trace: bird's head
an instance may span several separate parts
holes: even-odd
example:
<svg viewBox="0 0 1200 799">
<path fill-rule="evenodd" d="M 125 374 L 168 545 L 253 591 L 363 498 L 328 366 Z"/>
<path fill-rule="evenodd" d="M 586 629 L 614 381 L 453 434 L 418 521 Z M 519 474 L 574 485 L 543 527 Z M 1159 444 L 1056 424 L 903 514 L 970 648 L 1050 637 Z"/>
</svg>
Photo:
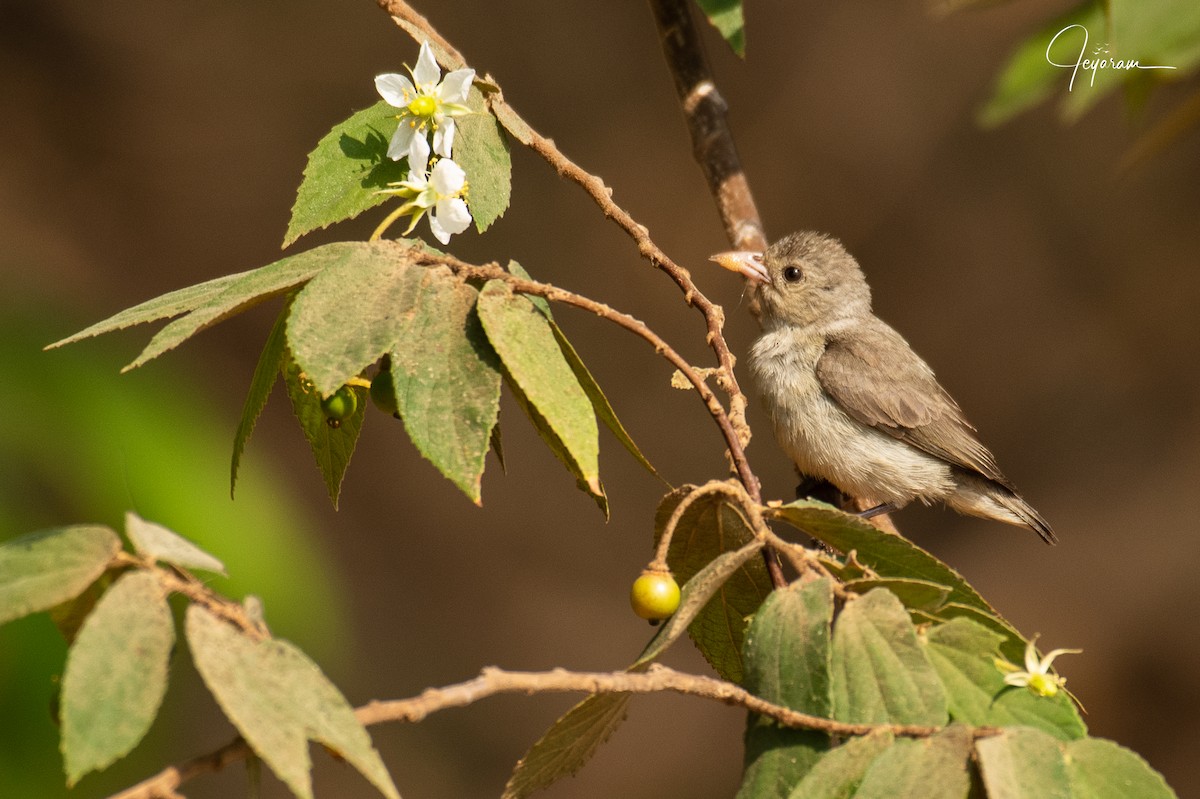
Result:
<svg viewBox="0 0 1200 799">
<path fill-rule="evenodd" d="M 711 259 L 725 268 L 737 272 L 758 286 L 764 326 L 769 329 L 784 325 L 805 326 L 865 314 L 870 310 L 870 291 L 859 265 L 838 240 L 820 233 L 801 232 L 789 235 L 768 247 L 764 252 L 734 251 L 714 255 Z"/>
</svg>

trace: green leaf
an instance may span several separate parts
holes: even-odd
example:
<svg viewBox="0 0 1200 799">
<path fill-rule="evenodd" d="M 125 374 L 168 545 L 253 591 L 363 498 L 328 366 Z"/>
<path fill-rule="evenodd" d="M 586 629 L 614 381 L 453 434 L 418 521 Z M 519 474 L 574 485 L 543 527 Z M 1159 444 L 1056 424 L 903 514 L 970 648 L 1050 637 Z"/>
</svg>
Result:
<svg viewBox="0 0 1200 799">
<path fill-rule="evenodd" d="M 682 587 L 679 607 L 653 637 L 631 668 L 638 668 L 648 664 L 655 659 L 687 630 L 697 616 L 709 603 L 715 593 L 723 587 L 730 578 L 749 563 L 760 558 L 764 543 L 756 538 L 737 550 L 725 552 L 717 556 L 687 580 Z"/>
<path fill-rule="evenodd" d="M 762 557 L 743 560 L 734 573 L 726 579 L 689 627 L 689 633 L 701 653 L 723 679 L 741 684 L 744 673 L 742 650 L 747 623 L 773 589 Z M 686 583 L 723 553 L 738 550 L 754 540 L 753 533 L 739 511 L 721 493 L 707 493 L 692 500 L 681 516 L 673 534 L 668 553 L 668 563 L 677 581 Z M 683 486 L 664 497 L 657 510 L 655 520 L 656 542 L 661 538 L 666 525 L 680 503 L 697 489 L 693 486 Z"/>
<path fill-rule="evenodd" d="M 103 573 L 120 547 L 120 541 L 114 532 L 103 526 L 82 525 L 45 530 L 0 543 L 0 624 L 59 605 L 79 595 Z"/>
<path fill-rule="evenodd" d="M 845 799 L 852 796 L 872 762 L 892 745 L 894 739 L 891 733 L 886 731 L 876 731 L 865 736 L 854 738 L 826 753 L 808 772 L 789 795 L 789 799 Z"/>
<path fill-rule="evenodd" d="M 824 734 L 809 730 L 782 727 L 765 717 L 750 713 L 746 730 L 743 780 L 736 799 L 784 799 L 789 796 L 796 785 L 819 762 L 829 747 L 829 740 Z"/>
<path fill-rule="evenodd" d="M 744 648 L 744 686 L 752 693 L 770 702 L 823 718 L 831 718 L 830 647 L 830 630 L 833 613 L 832 583 L 826 577 L 801 584 L 797 582 L 770 594 L 754 616 L 745 635 Z"/>
<path fill-rule="evenodd" d="M 403 319 L 412 315 L 430 268 L 419 265 L 422 252 L 417 248 L 393 241 L 347 243 L 344 257 L 315 276 L 294 298 L 287 324 L 287 341 L 294 358 L 322 396 L 330 395 L 386 352 L 396 347 Z M 407 346 L 418 346 L 420 341 L 412 341 Z M 446 267 L 438 267 L 447 278 Z"/>
<path fill-rule="evenodd" d="M 88 338 L 138 325 L 176 316 L 189 312 L 211 301 L 232 285 L 252 274 L 252 270 L 245 272 L 220 277 L 162 295 L 120 312 L 77 333 L 46 346 L 47 350 L 56 348 Z"/>
<path fill-rule="evenodd" d="M 1030 728 L 1016 727 L 1002 729 L 999 734 L 979 739 L 974 743 L 988 799 L 1073 799 L 1063 752 L 1058 741 L 1046 733 Z"/>
<path fill-rule="evenodd" d="M 224 565 L 218 559 L 172 531 L 160 525 L 146 521 L 133 512 L 127 512 L 125 530 L 127 536 L 139 554 L 157 561 L 162 561 L 186 568 L 199 569 L 227 576 Z"/>
<path fill-rule="evenodd" d="M 360 387 L 352 387 L 358 404 L 355 412 L 341 421 L 337 428 L 330 425 L 321 405 L 321 396 L 313 383 L 303 376 L 300 367 L 288 356 L 283 367 L 283 377 L 292 408 L 310 445 L 332 502 L 336 509 L 340 487 L 358 438 L 368 401 L 366 390 Z"/>
<path fill-rule="evenodd" d="M 644 455 L 626 430 L 597 382 L 569 340 L 553 318 L 549 303 L 545 298 L 535 295 L 525 295 L 549 320 L 551 328 L 565 358 L 592 404 L 593 409 L 598 419 L 603 422 L 625 448 L 641 465 L 669 486 L 666 481 Z M 511 259 L 507 268 L 511 274 L 526 280 L 532 280 L 531 275 L 517 262 Z"/>
<path fill-rule="evenodd" d="M 499 361 L 480 324 L 475 308 L 478 294 L 473 287 L 454 278 L 447 268 L 426 269 L 412 312 L 397 316 L 397 342 L 390 356 L 398 410 L 410 438 L 421 453 L 478 505 L 481 500 L 481 480 L 493 431 L 497 429 L 501 375 Z"/>
<path fill-rule="evenodd" d="M 1035 727 L 1060 739 L 1082 738 L 1086 733 L 1086 728 L 1074 705 L 1064 691 L 1053 697 L 1039 696 L 1028 690 L 1008 687 L 994 661 L 1002 636 L 967 618 L 959 618 L 933 627 L 926 635 L 926 652 L 938 673 L 945 688 L 950 715 L 955 720 L 975 726 L 1024 726 Z"/>
<path fill-rule="evenodd" d="M 156 716 L 166 689 L 169 657 L 174 643 L 174 622 L 162 588 L 153 574 L 139 569 L 124 575 L 106 592 L 82 626 L 68 655 L 61 696 L 62 748 L 68 785 L 73 785 L 89 771 L 102 770 L 132 750 L 144 736 Z"/>
<path fill-rule="evenodd" d="M 885 588 L 898 597 L 905 607 L 932 613 L 944 605 L 951 590 L 946 586 L 926 580 L 899 578 L 886 579 L 868 578 L 845 581 L 845 589 L 855 593 L 864 594 L 876 588 Z"/>
<path fill-rule="evenodd" d="M 457 118 L 453 152 L 453 158 L 465 172 L 468 185 L 467 203 L 477 231 L 482 233 L 502 215 L 509 205 L 511 193 L 511 160 L 508 143 L 495 117 L 490 113 L 479 89 L 472 86 L 466 104 L 473 113 Z"/>
<path fill-rule="evenodd" d="M 528 751 L 517 763 L 502 795 L 502 799 L 522 799 L 579 770 L 625 719 L 630 695 L 625 693 L 609 693 L 590 696 L 578 704 L 556 722 Z"/>
<path fill-rule="evenodd" d="M 971 606 L 994 615 L 999 615 L 959 574 L 930 554 L 898 535 L 879 530 L 859 517 L 814 500 L 801 500 L 767 511 L 772 515 L 783 520 L 843 553 L 855 551 L 859 562 L 873 570 L 879 577 L 923 580 L 950 588 L 949 601 Z"/>
<path fill-rule="evenodd" d="M 802 584 L 798 582 L 770 594 L 755 614 L 745 634 L 743 650 L 744 684 L 748 691 L 770 702 L 823 718 L 830 718 L 830 625 L 833 612 L 832 586 L 828 579 L 818 579 Z M 747 723 L 745 773 L 739 797 L 787 797 L 828 747 L 826 735 L 814 731 L 782 728 L 773 721 L 752 716 Z"/>
<path fill-rule="evenodd" d="M 604 493 L 599 481 L 598 456 L 598 430 L 590 402 L 563 356 L 546 319 L 525 296 L 515 295 L 504 281 L 493 280 L 485 285 L 479 296 L 478 313 L 488 337 L 504 364 L 506 371 L 531 408 L 535 410 L 561 445 L 561 450 L 555 454 L 567 458 L 573 472 L 583 481 L 594 496 Z"/>
<path fill-rule="evenodd" d="M 1071 70 L 1054 66 L 1047 60 L 1047 49 L 1058 33 L 1068 26 L 1075 24 L 1082 25 L 1099 37 L 1107 27 L 1102 2 L 1098 0 L 1088 0 L 1079 7 L 1047 24 L 1018 47 L 1001 71 L 996 81 L 991 97 L 978 114 L 979 125 L 993 127 L 1036 105 L 1060 88 L 1065 92 L 1071 80 Z M 1058 38 L 1048 55 L 1057 63 L 1074 65 L 1079 55 L 1079 41 L 1069 34 L 1081 31 L 1073 31 Z M 1086 84 L 1087 73 L 1080 72 L 1071 91 L 1088 92 Z"/>
<path fill-rule="evenodd" d="M 971 732 L 961 725 L 954 725 L 926 739 L 901 739 L 885 750 L 871 763 L 854 795 L 855 799 L 967 799 L 970 788 L 968 763 L 971 753 Z"/>
<path fill-rule="evenodd" d="M 377 193 L 389 183 L 403 180 L 408 170 L 407 159 L 392 161 L 386 154 L 389 142 L 397 127 L 397 109 L 382 100 L 337 125 L 318 142 L 317 146 L 309 155 L 283 243 L 285 248 L 308 232 L 351 218 L 387 200 L 389 196 Z"/>
<path fill-rule="evenodd" d="M 307 656 L 289 642 L 270 639 L 254 641 L 202 607 L 193 604 L 187 610 L 186 627 L 189 646 L 199 673 L 223 710 L 255 752 L 300 799 L 312 799 L 308 740 L 320 742 L 363 774 L 384 796 L 399 799 L 398 793 L 369 736 L 342 695 Z"/>
<path fill-rule="evenodd" d="M 940 726 L 948 722 L 947 700 L 939 678 L 920 644 L 909 616 L 897 598 L 885 589 L 876 589 L 847 604 L 834 626 L 832 660 L 832 688 L 834 719 L 855 723 L 889 723 Z"/>
<path fill-rule="evenodd" d="M 277 317 L 256 365 L 235 436 L 231 461 L 230 484 L 231 499 L 235 491 L 241 459 L 259 417 L 267 402 L 283 366 L 286 355 L 286 323 L 292 305 L 288 302 Z"/>
<path fill-rule="evenodd" d="M 740 57 L 745 57 L 745 41 L 743 7 L 741 0 L 697 0 L 698 5 L 707 17 L 710 22 L 727 42 L 736 55 Z"/>
<path fill-rule="evenodd" d="M 1002 654 L 1014 661 L 1021 661 L 1025 651 L 1025 640 L 1007 621 L 995 615 L 973 607 L 951 602 L 938 609 L 936 613 L 936 618 L 943 621 L 951 621 L 958 618 L 968 619 L 988 629 L 1002 637 L 1000 648 Z"/>
<path fill-rule="evenodd" d="M 1173 799 L 1176 795 L 1159 773 L 1154 770 L 1137 754 L 1113 742 L 1101 739 L 1087 738 L 1065 744 L 1066 764 L 1073 799 Z"/>
</svg>

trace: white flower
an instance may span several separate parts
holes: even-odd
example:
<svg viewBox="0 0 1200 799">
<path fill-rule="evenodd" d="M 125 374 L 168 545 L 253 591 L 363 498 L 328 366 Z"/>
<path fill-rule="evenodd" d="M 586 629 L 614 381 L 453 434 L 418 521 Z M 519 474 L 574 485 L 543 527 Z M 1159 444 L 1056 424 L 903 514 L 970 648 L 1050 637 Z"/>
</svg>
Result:
<svg viewBox="0 0 1200 799">
<path fill-rule="evenodd" d="M 1066 679 L 1050 672 L 1051 665 L 1054 659 L 1063 654 L 1079 654 L 1083 650 L 1075 649 L 1055 649 L 1039 660 L 1035 644 L 1038 635 L 1028 641 L 1025 656 L 1025 671 L 1016 666 L 1000 659 L 995 660 L 997 667 L 1005 673 L 1004 682 L 1010 686 L 1029 688 L 1033 692 L 1044 697 L 1054 697 L 1065 684 Z"/>
<path fill-rule="evenodd" d="M 433 135 L 432 152 L 447 158 L 451 156 L 456 129 L 454 118 L 471 112 L 464 104 L 475 75 L 473 68 L 452 71 L 443 78 L 427 41 L 421 46 L 415 69 L 410 70 L 412 79 L 400 74 L 383 74 L 375 78 L 376 89 L 385 101 L 401 110 L 398 127 L 390 142 L 387 154 L 393 160 L 408 159 L 409 169 L 423 172 L 429 163 L 430 147 L 427 137 L 430 130 Z"/>
<path fill-rule="evenodd" d="M 464 171 L 453 161 L 448 158 L 441 158 L 436 161 L 431 172 L 427 176 L 424 170 L 410 171 L 406 180 L 393 184 L 382 192 L 404 198 L 406 202 L 386 219 L 372 238 L 378 238 L 390 223 L 401 216 L 412 214 L 412 221 L 404 234 L 410 233 L 423 216 L 428 212 L 431 231 L 436 239 L 444 245 L 448 243 L 451 236 L 463 232 L 471 222 L 471 217 L 464 198 L 468 188 Z"/>
</svg>

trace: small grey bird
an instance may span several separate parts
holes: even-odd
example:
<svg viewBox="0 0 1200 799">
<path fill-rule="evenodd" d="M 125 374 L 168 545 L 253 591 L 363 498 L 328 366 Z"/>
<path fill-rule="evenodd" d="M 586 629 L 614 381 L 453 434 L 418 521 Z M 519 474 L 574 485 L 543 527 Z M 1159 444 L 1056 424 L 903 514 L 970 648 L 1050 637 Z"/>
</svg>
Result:
<svg viewBox="0 0 1200 799">
<path fill-rule="evenodd" d="M 898 333 L 872 313 L 870 291 L 860 267 L 838 240 L 818 233 L 804 232 L 786 236 L 762 253 L 741 251 L 717 254 L 711 259 L 759 285 L 763 332 L 750 349 L 749 365 L 772 421 L 778 442 L 803 474 L 827 480 L 843 492 L 879 505 L 865 514 L 895 510 L 917 498 L 927 504 L 940 500 L 958 512 L 1028 527 L 1049 544 L 1057 540 L 1047 521 L 1015 491 L 952 397 L 939 384 L 930 368 Z"/>
</svg>

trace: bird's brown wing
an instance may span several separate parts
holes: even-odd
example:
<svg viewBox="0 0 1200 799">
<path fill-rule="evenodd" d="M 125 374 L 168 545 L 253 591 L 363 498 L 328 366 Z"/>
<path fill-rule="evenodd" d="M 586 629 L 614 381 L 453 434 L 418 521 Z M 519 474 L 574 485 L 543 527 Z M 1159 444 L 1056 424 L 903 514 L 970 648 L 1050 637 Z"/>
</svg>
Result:
<svg viewBox="0 0 1200 799">
<path fill-rule="evenodd" d="M 853 337 L 834 335 L 828 340 L 826 350 L 817 363 L 817 376 L 824 390 L 849 415 L 858 422 L 886 433 L 948 463 L 978 474 L 1011 489 L 1011 485 L 998 468 L 992 455 L 977 438 L 974 430 L 950 395 L 940 386 L 931 370 L 911 349 L 899 334 L 878 319 L 871 319 L 869 323 L 857 327 Z"/>
</svg>

